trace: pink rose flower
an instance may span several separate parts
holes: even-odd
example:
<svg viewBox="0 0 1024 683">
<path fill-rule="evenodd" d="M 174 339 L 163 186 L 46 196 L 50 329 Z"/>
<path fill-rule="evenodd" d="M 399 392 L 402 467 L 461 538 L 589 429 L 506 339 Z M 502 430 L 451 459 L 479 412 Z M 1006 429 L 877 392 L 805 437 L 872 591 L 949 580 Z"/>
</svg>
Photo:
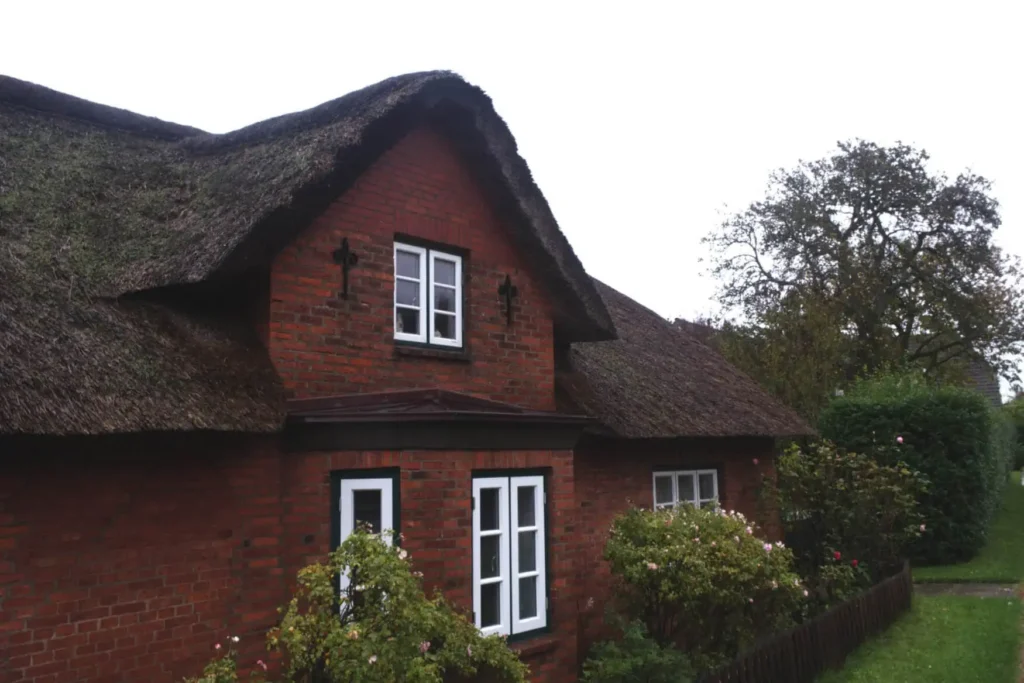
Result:
<svg viewBox="0 0 1024 683">
<path fill-rule="evenodd" d="M 216 643 L 214 646 L 214 649 L 219 651 L 221 649 L 221 645 L 220 643 Z"/>
<path fill-rule="evenodd" d="M 839 560 L 841 559 L 841 553 L 838 551 L 834 551 L 833 555 L 834 559 L 838 561 Z"/>
<path fill-rule="evenodd" d="M 647 566 L 649 570 L 653 571 L 658 569 L 658 565 L 657 564 L 652 562 L 648 562 Z"/>
<path fill-rule="evenodd" d="M 755 466 L 759 464 L 759 459 L 755 457 L 752 461 Z"/>
<path fill-rule="evenodd" d="M 263 671 L 267 671 L 268 667 L 266 663 L 262 660 L 257 660 L 257 664 Z"/>
<path fill-rule="evenodd" d="M 763 547 L 766 552 L 771 552 L 773 546 L 769 543 L 765 543 Z"/>
<path fill-rule="evenodd" d="M 899 444 L 903 444 L 903 438 L 902 436 L 898 436 L 896 439 L 897 443 Z"/>
<path fill-rule="evenodd" d="M 920 532 L 925 532 L 926 528 L 925 524 L 921 524 L 920 527 Z"/>
<path fill-rule="evenodd" d="M 430 647 L 430 642 L 428 641 L 422 641 L 419 647 L 420 652 L 425 654 L 428 651 Z"/>
<path fill-rule="evenodd" d="M 753 532 L 752 527 L 748 526 L 746 528 L 746 532 L 748 535 L 752 535 Z"/>
</svg>

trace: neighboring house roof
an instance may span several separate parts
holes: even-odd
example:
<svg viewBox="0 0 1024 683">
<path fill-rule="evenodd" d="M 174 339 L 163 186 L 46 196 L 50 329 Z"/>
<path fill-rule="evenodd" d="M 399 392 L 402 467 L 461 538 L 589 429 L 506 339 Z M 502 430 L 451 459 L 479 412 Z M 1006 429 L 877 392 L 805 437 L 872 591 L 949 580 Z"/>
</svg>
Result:
<svg viewBox="0 0 1024 683">
<path fill-rule="evenodd" d="M 998 376 L 992 366 L 982 358 L 976 358 L 967 363 L 965 370 L 966 378 L 965 384 L 981 393 L 995 406 L 1002 406 L 1002 396 Z"/>
<path fill-rule="evenodd" d="M 752 380 L 729 363 L 716 351 L 691 334 L 621 293 L 595 280 L 615 323 L 619 338 L 614 341 L 572 344 L 569 367 L 558 375 L 559 396 L 563 409 L 582 411 L 595 417 L 616 436 L 631 438 L 758 436 L 793 436 L 813 433 L 810 427 L 791 410 L 769 395 Z"/>
<path fill-rule="evenodd" d="M 302 112 L 278 117 L 220 136 L 90 102 L 0 75 L 0 393 L 0 433 L 94 433 L 165 429 L 276 430 L 284 423 L 283 390 L 253 331 L 231 327 L 218 317 L 203 319 L 138 296 L 127 302 L 124 295 L 207 280 L 265 262 L 347 187 L 373 160 L 416 124 L 431 120 L 446 128 L 472 165 L 479 181 L 512 228 L 512 237 L 547 281 L 555 309 L 556 330 L 568 340 L 614 339 L 614 326 L 600 298 L 561 231 L 508 130 L 483 92 L 450 72 L 426 72 L 395 77 Z"/>
</svg>

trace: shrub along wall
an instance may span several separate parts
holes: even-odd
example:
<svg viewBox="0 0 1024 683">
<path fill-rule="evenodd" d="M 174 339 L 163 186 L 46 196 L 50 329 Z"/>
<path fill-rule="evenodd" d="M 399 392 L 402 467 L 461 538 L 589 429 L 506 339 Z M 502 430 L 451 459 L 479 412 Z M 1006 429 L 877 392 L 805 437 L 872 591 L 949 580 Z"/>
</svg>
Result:
<svg viewBox="0 0 1024 683">
<path fill-rule="evenodd" d="M 821 416 L 819 429 L 822 436 L 849 450 L 871 454 L 888 464 L 898 458 L 925 475 L 929 481 L 928 490 L 922 497 L 920 511 L 926 520 L 926 531 L 911 548 L 912 559 L 924 563 L 948 563 L 968 560 L 982 547 L 990 521 L 997 508 L 1013 462 L 1015 431 L 1012 423 L 1001 413 L 992 409 L 984 397 L 975 392 L 956 388 L 902 387 L 888 383 L 884 391 L 868 386 L 830 403 Z M 898 450 L 890 447 L 899 436 L 903 439 Z"/>
</svg>

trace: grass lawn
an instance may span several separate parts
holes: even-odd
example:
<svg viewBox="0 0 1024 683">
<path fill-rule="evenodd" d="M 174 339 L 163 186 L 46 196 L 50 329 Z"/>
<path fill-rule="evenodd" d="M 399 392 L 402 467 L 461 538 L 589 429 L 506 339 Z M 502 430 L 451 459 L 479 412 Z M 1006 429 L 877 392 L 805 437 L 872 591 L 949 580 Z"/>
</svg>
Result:
<svg viewBox="0 0 1024 683">
<path fill-rule="evenodd" d="M 913 568 L 913 577 L 916 582 L 970 582 L 1015 583 L 1024 580 L 1024 487 L 1020 483 L 1020 473 L 1014 473 L 1004 493 L 1003 505 L 992 524 L 986 544 L 977 556 L 964 564 Z"/>
<path fill-rule="evenodd" d="M 1021 605 L 1019 600 L 954 596 L 916 597 L 911 611 L 878 637 L 865 644 L 849 657 L 842 671 L 827 673 L 817 683 L 1014 683 L 1019 679 L 1018 659 L 1020 642 Z"/>
</svg>

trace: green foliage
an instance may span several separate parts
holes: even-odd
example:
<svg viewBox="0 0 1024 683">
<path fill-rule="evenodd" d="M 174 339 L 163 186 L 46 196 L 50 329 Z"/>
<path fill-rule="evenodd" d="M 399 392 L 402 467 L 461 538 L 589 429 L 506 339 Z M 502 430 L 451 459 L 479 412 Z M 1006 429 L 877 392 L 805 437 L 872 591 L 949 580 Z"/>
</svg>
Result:
<svg viewBox="0 0 1024 683">
<path fill-rule="evenodd" d="M 360 530 L 349 536 L 325 563 L 308 566 L 299 571 L 297 593 L 283 610 L 282 623 L 267 634 L 268 649 L 281 651 L 284 656 L 283 680 L 295 683 L 389 682 L 438 683 L 457 677 L 469 679 L 476 675 L 486 675 L 490 681 L 526 682 L 527 669 L 499 636 L 482 637 L 477 628 L 439 596 L 426 598 L 418 576 L 412 572 L 406 552 L 385 543 L 380 537 Z M 205 683 L 228 683 L 235 680 L 226 668 L 221 678 L 199 679 Z M 339 592 L 337 586 L 341 571 L 350 577 L 349 589 Z"/>
<path fill-rule="evenodd" d="M 642 622 L 634 620 L 622 627 L 622 638 L 595 644 L 583 666 L 582 683 L 687 683 L 693 680 L 693 671 L 687 657 L 672 644 L 663 645 L 651 638 Z"/>
<path fill-rule="evenodd" d="M 1014 469 L 1019 470 L 1024 469 L 1024 397 L 1018 396 L 1012 401 L 1003 406 L 1003 414 L 1007 418 L 1014 424 L 1016 432 L 1016 442 L 1014 452 Z"/>
<path fill-rule="evenodd" d="M 819 430 L 822 436 L 851 451 L 870 453 L 885 465 L 903 462 L 911 469 L 922 473 L 928 479 L 928 490 L 919 497 L 920 510 L 928 529 L 912 546 L 910 556 L 923 564 L 948 563 L 967 560 L 983 546 L 988 526 L 999 504 L 1011 465 L 1008 422 L 997 418 L 984 396 L 972 391 L 954 388 L 936 388 L 912 383 L 879 385 L 877 381 L 866 383 L 846 396 L 832 401 L 819 419 Z M 897 439 L 903 439 L 899 448 L 892 448 Z"/>
<path fill-rule="evenodd" d="M 237 654 L 233 649 L 229 649 L 224 655 L 215 657 L 205 666 L 201 676 L 197 678 L 186 678 L 186 683 L 234 683 L 238 680 L 237 675 Z M 263 680 L 259 672 L 253 672 L 250 678 L 253 683 Z M 216 645 L 218 652 L 222 649 L 221 644 Z"/>
<path fill-rule="evenodd" d="M 765 197 L 729 218 L 708 238 L 723 306 L 757 327 L 778 328 L 777 313 L 792 298 L 839 316 L 835 327 L 817 330 L 824 336 L 842 332 L 849 347 L 843 363 L 847 379 L 902 361 L 932 371 L 956 359 L 979 354 L 1004 374 L 1014 372 L 1010 360 L 1024 350 L 1024 293 L 1017 259 L 1002 252 L 992 238 L 1001 224 L 998 206 L 987 179 L 967 172 L 951 178 L 930 171 L 927 153 L 900 143 L 887 147 L 856 139 L 841 144 L 832 156 L 773 173 Z"/>
<path fill-rule="evenodd" d="M 821 596 L 847 592 L 841 586 L 844 578 L 833 570 L 836 551 L 858 566 L 856 576 L 877 580 L 899 566 L 912 542 L 921 535 L 922 518 L 918 510 L 918 498 L 928 489 L 924 478 L 899 460 L 901 446 L 895 442 L 875 450 L 876 455 L 886 451 L 880 459 L 894 464 L 886 465 L 867 455 L 844 451 L 824 440 L 803 447 L 793 444 L 776 460 L 776 478 L 765 480 L 765 494 L 779 509 L 788 540 L 801 575 L 817 582 L 820 570 L 827 569 L 831 575 L 819 578 L 825 586 L 839 586 L 836 590 L 822 589 Z M 851 585 L 865 585 L 859 579 Z"/>
<path fill-rule="evenodd" d="M 678 510 L 654 511 L 633 509 L 615 518 L 605 553 L 616 581 L 616 605 L 627 618 L 640 620 L 657 643 L 678 645 L 700 669 L 708 669 L 728 660 L 758 637 L 788 626 L 805 597 L 799 577 L 793 572 L 793 554 L 781 544 L 767 543 L 755 535 L 755 527 L 738 513 L 682 506 Z"/>
<path fill-rule="evenodd" d="M 841 319 L 837 312 L 817 300 L 791 296 L 764 310 L 758 322 L 747 324 L 723 323 L 713 342 L 716 348 L 733 364 L 749 375 L 770 393 L 813 424 L 835 390 L 845 385 L 843 366 L 849 351 L 849 342 L 842 333 Z"/>
</svg>

